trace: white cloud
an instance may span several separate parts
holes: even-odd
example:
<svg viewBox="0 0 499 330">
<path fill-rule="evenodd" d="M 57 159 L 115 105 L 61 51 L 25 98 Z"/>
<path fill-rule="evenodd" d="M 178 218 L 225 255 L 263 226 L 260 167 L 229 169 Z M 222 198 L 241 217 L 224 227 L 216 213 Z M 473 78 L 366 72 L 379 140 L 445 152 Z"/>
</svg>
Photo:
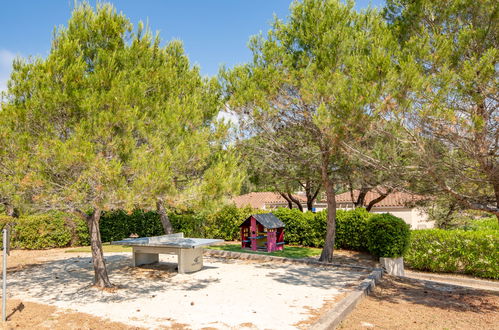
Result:
<svg viewBox="0 0 499 330">
<path fill-rule="evenodd" d="M 10 76 L 10 75 L 12 68 L 12 63 L 16 56 L 16 54 L 8 50 L 4 50 L 0 49 L 0 92 L 6 90 L 7 86 L 7 82 Z"/>
</svg>

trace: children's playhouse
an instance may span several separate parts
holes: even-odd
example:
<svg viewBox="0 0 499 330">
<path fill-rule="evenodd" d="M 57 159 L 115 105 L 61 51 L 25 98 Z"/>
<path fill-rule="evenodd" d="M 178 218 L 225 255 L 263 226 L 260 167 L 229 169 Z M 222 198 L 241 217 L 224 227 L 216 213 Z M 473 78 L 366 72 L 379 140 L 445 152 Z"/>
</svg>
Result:
<svg viewBox="0 0 499 330">
<path fill-rule="evenodd" d="M 242 248 L 246 248 L 255 251 L 261 251 L 272 252 L 284 249 L 284 223 L 271 213 L 267 213 L 265 214 L 256 214 L 249 217 L 240 225 L 241 235 L 241 240 Z"/>
</svg>

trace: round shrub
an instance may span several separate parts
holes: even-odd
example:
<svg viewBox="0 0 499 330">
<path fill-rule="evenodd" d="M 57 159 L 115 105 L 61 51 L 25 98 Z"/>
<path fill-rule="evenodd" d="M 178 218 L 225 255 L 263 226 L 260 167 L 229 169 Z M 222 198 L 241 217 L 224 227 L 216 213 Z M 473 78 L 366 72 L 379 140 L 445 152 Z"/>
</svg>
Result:
<svg viewBox="0 0 499 330">
<path fill-rule="evenodd" d="M 394 258 L 403 256 L 409 246 L 410 238 L 410 231 L 409 226 L 403 220 L 388 213 L 373 215 L 367 226 L 367 244 L 369 252 L 375 256 L 382 257 Z"/>
</svg>

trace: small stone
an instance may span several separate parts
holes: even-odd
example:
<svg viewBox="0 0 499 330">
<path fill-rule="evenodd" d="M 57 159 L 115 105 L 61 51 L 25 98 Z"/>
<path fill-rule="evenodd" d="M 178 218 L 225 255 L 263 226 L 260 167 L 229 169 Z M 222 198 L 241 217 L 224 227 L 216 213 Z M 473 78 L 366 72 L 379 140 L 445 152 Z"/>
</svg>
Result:
<svg viewBox="0 0 499 330">
<path fill-rule="evenodd" d="M 190 305 L 192 306 L 196 303 L 193 302 L 191 302 Z"/>
<path fill-rule="evenodd" d="M 137 309 L 136 312 L 140 312 L 140 309 Z"/>
</svg>

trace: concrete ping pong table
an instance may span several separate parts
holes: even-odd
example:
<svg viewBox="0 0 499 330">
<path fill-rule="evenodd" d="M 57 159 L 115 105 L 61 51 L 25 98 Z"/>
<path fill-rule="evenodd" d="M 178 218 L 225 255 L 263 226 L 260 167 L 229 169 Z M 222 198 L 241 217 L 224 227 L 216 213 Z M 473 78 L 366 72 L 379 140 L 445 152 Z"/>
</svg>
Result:
<svg viewBox="0 0 499 330">
<path fill-rule="evenodd" d="M 203 265 L 203 247 L 213 245 L 224 241 L 219 239 L 185 238 L 182 232 L 174 234 L 150 237 L 132 238 L 110 242 L 114 245 L 120 245 L 131 246 L 133 249 L 133 266 L 137 266 L 141 265 L 154 263 L 159 261 L 159 254 L 176 254 L 178 257 L 178 273 L 185 273 L 194 272 L 202 269 Z"/>
</svg>

